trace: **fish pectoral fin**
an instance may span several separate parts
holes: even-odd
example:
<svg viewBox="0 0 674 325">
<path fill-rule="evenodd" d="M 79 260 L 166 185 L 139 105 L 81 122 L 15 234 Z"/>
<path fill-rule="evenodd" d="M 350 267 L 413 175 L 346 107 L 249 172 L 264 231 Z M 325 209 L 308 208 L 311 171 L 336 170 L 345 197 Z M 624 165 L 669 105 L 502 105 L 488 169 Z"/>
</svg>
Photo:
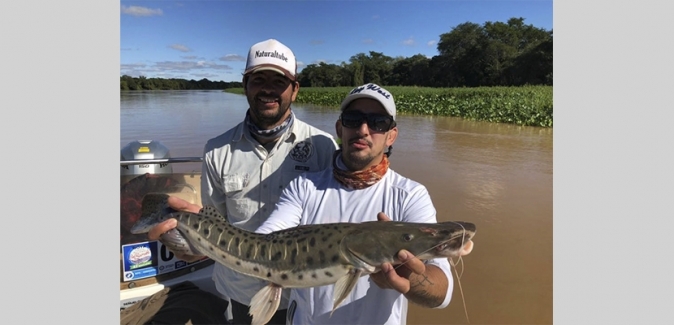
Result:
<svg viewBox="0 0 674 325">
<path fill-rule="evenodd" d="M 203 255 L 198 249 L 189 243 L 186 239 L 178 230 L 174 228 L 165 233 L 160 236 L 160 240 L 164 246 L 165 246 L 171 251 L 178 254 L 197 255 Z"/>
<path fill-rule="evenodd" d="M 364 270 L 354 268 L 349 271 L 349 273 L 342 277 L 335 283 L 333 301 L 333 308 L 330 315 L 331 317 L 335 310 L 352 290 L 358 281 L 359 278 L 364 274 Z"/>
<path fill-rule="evenodd" d="M 250 306 L 249 313 L 252 317 L 252 325 L 263 325 L 269 322 L 272 317 L 277 310 L 280 303 L 282 291 L 282 287 L 273 283 L 268 283 L 270 284 L 264 287 L 253 296 Z"/>
</svg>

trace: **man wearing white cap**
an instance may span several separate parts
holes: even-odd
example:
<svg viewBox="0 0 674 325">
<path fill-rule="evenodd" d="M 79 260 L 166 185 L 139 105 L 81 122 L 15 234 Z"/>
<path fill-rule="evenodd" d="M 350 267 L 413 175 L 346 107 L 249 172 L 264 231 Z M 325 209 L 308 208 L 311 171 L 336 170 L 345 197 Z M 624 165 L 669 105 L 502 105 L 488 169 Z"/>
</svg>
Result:
<svg viewBox="0 0 674 325">
<path fill-rule="evenodd" d="M 274 38 L 255 44 L 250 48 L 243 77 L 243 84 L 249 107 L 243 122 L 207 142 L 204 150 L 201 187 L 203 205 L 215 206 L 233 225 L 249 231 L 254 231 L 267 219 L 279 197 L 282 189 L 294 178 L 304 171 L 312 172 L 322 170 L 330 166 L 337 144 L 330 134 L 298 120 L 290 108 L 298 93 L 297 68 L 295 56 L 289 48 Z M 250 324 L 249 306 L 251 299 L 266 283 L 258 279 L 238 273 L 217 262 L 214 267 L 213 277 L 217 290 L 230 300 L 234 324 Z M 279 310 L 268 324 L 285 324 L 288 291 L 284 290 Z M 152 240 L 161 239 L 158 234 L 162 234 L 176 226 L 173 219 L 155 227 L 148 236 Z M 176 254 L 178 258 L 191 261 L 200 257 Z"/>
<path fill-rule="evenodd" d="M 426 187 L 389 169 L 390 150 L 398 135 L 398 129 L 395 121 L 396 107 L 392 94 L 375 83 L 354 88 L 341 103 L 341 114 L 335 125 L 337 134 L 341 140 L 341 149 L 335 152 L 330 168 L 322 171 L 306 173 L 293 180 L 283 192 L 275 209 L 256 232 L 267 233 L 300 225 L 345 222 L 357 223 L 378 220 L 436 223 L 436 212 Z M 449 303 L 454 286 L 447 258 L 433 259 L 425 263 L 403 250 L 398 256 L 406 264 L 396 270 L 389 264 L 382 265 L 382 271 L 359 279 L 353 290 L 333 313 L 333 293 L 336 285 L 330 285 L 292 290 L 288 310 L 288 324 L 406 324 L 408 300 L 428 308 L 445 308 Z"/>
</svg>

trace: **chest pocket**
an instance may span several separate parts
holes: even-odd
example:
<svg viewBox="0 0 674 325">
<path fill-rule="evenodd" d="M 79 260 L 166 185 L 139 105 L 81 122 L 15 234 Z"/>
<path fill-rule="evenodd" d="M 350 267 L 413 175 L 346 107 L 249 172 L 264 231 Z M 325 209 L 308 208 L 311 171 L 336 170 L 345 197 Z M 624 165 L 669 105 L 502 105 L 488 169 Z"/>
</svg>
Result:
<svg viewBox="0 0 674 325">
<path fill-rule="evenodd" d="M 248 178 L 249 178 L 247 174 L 232 174 L 228 175 L 224 175 L 222 180 L 224 192 L 227 197 L 230 198 L 242 195 L 243 190 L 248 183 Z"/>
</svg>

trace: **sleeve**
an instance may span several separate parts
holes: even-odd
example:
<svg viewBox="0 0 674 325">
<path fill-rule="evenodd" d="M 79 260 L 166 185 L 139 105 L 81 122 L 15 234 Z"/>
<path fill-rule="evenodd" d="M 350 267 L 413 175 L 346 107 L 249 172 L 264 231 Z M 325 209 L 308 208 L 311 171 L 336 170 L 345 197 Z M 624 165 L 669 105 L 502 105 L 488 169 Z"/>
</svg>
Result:
<svg viewBox="0 0 674 325">
<path fill-rule="evenodd" d="M 403 214 L 401 220 L 406 222 L 425 223 L 437 223 L 436 210 L 433 204 L 430 196 L 425 186 L 419 184 L 410 191 L 407 198 L 403 201 L 405 205 L 402 210 Z"/>
<path fill-rule="evenodd" d="M 255 232 L 265 234 L 280 230 L 294 227 L 299 225 L 302 217 L 303 208 L 302 199 L 300 195 L 300 189 L 304 179 L 305 179 L 302 174 L 291 181 L 282 192 L 278 202 L 268 218 L 259 226 Z"/>
<path fill-rule="evenodd" d="M 419 185 L 411 191 L 404 209 L 402 220 L 406 222 L 437 223 L 436 211 L 429 194 L 426 188 L 422 185 Z M 426 261 L 426 265 L 434 265 L 441 269 L 447 278 L 448 282 L 448 289 L 446 293 L 445 298 L 442 304 L 434 308 L 437 309 L 441 309 L 447 307 L 450 303 L 453 290 L 453 279 L 448 258 L 443 257 Z"/>
</svg>

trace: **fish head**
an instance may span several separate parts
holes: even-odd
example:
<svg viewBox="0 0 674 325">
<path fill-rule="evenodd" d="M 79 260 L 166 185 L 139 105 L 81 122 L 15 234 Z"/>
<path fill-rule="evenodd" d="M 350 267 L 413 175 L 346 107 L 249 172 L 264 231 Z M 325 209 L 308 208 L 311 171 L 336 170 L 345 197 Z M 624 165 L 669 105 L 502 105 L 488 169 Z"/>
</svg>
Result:
<svg viewBox="0 0 674 325">
<path fill-rule="evenodd" d="M 130 233 L 135 234 L 140 234 L 149 232 L 153 227 L 173 216 L 170 213 L 177 212 L 168 205 L 168 195 L 163 193 L 149 193 L 144 196 L 141 205 L 141 215 L 138 221 L 134 224 L 130 230 Z"/>
<path fill-rule="evenodd" d="M 441 241 L 430 250 L 421 254 L 429 254 L 429 258 L 442 257 L 458 257 L 470 254 L 474 246 L 472 239 L 476 232 L 476 227 L 473 223 L 458 221 L 451 221 L 434 224 L 430 227 L 420 227 L 419 230 L 427 235 L 421 237 L 430 242 L 441 237 Z"/>
<path fill-rule="evenodd" d="M 373 266 L 378 266 L 385 262 L 394 264 L 399 263 L 397 255 L 400 250 L 404 249 L 410 252 L 420 259 L 425 260 L 441 257 L 457 257 L 469 254 L 473 247 L 472 239 L 476 231 L 476 225 L 467 222 L 411 223 L 386 221 L 388 222 L 374 221 L 345 236 L 342 245 L 343 250 L 362 263 Z"/>
</svg>

